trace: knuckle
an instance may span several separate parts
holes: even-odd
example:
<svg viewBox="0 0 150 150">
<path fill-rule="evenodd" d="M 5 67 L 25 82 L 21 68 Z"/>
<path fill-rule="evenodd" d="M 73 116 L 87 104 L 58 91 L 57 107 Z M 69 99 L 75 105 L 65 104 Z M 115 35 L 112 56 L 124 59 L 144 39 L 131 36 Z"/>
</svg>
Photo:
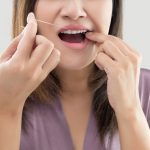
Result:
<svg viewBox="0 0 150 150">
<path fill-rule="evenodd" d="M 37 79 L 38 82 L 41 82 L 45 80 L 49 74 L 50 71 L 46 70 L 45 70 L 41 68 L 41 69 L 40 73 L 38 77 L 37 78 L 35 74 L 34 80 L 35 79 Z"/>
<path fill-rule="evenodd" d="M 40 76 L 39 81 L 40 82 L 44 81 L 47 77 L 49 73 L 50 72 L 46 72 L 46 71 Z"/>
<path fill-rule="evenodd" d="M 102 52 L 100 55 L 100 53 L 96 56 L 95 63 L 98 64 L 103 60 L 102 54 L 103 56 Z"/>
<path fill-rule="evenodd" d="M 132 59 L 133 63 L 136 63 L 141 61 L 142 59 L 142 54 L 138 51 L 134 49 L 132 49 L 133 51 L 133 55 Z"/>
<path fill-rule="evenodd" d="M 26 70 L 26 77 L 25 75 L 26 80 L 30 80 L 34 81 L 34 82 L 38 80 L 40 72 L 42 72 L 40 70 L 36 71 L 38 70 L 33 70 L 29 69 L 31 70 Z"/>
<path fill-rule="evenodd" d="M 61 54 L 59 50 L 55 49 L 56 54 L 58 57 L 59 59 Z"/>
<path fill-rule="evenodd" d="M 43 48 L 47 49 L 51 49 L 50 50 L 54 48 L 54 44 L 51 42 L 47 40 L 46 39 L 44 43 L 43 41 Z"/>
<path fill-rule="evenodd" d="M 36 36 L 37 41 L 38 40 L 43 39 L 43 36 L 38 34 Z"/>
<path fill-rule="evenodd" d="M 106 46 L 107 47 L 111 42 L 111 41 L 107 39 L 106 41 L 105 39 L 103 46 L 104 44 L 104 48 Z"/>
<path fill-rule="evenodd" d="M 46 50 L 51 50 L 51 47 L 49 43 L 44 43 L 41 45 L 42 49 L 48 51 Z"/>
<path fill-rule="evenodd" d="M 51 48 L 53 49 L 54 47 L 54 43 L 52 41 L 48 41 Z"/>
<path fill-rule="evenodd" d="M 39 77 L 40 79 L 39 74 L 35 73 L 32 73 L 31 76 L 28 77 L 32 79 L 32 81 L 36 82 L 39 81 Z"/>
<path fill-rule="evenodd" d="M 95 58 L 95 62 L 94 60 L 95 64 L 99 64 L 100 63 L 97 58 L 96 60 Z"/>
<path fill-rule="evenodd" d="M 43 49 L 49 49 L 50 45 L 50 44 L 46 42 L 41 45 Z"/>
<path fill-rule="evenodd" d="M 97 65 L 98 59 L 98 57 L 100 56 L 97 55 L 94 61 Z"/>
<path fill-rule="evenodd" d="M 107 48 L 112 47 L 113 43 L 109 40 L 105 40 L 103 46 L 103 48 L 106 48 L 106 50 L 110 50 Z"/>
<path fill-rule="evenodd" d="M 112 41 L 114 41 L 118 39 L 117 37 L 110 35 L 108 35 L 108 39 Z"/>
<path fill-rule="evenodd" d="M 125 62 L 123 67 L 125 71 L 126 71 L 130 70 L 132 65 L 131 64 L 129 61 L 127 62 Z"/>
<path fill-rule="evenodd" d="M 143 56 L 137 55 L 133 57 L 132 60 L 133 64 L 136 65 L 140 63 L 142 59 L 142 57 Z"/>
<path fill-rule="evenodd" d="M 17 63 L 13 63 L 12 67 L 11 68 L 12 71 L 17 73 L 20 72 L 18 73 L 23 73 L 25 69 L 25 68 L 24 64 L 19 63 L 21 64 Z"/>
<path fill-rule="evenodd" d="M 97 55 L 95 61 L 99 60 L 101 57 L 101 53 L 97 53 L 99 54 Z"/>
<path fill-rule="evenodd" d="M 138 62 L 141 62 L 143 58 L 142 54 L 140 53 L 138 53 Z"/>
<path fill-rule="evenodd" d="M 45 45 L 46 49 L 47 48 L 53 49 L 54 47 L 54 43 L 53 42 L 49 40 L 45 37 L 41 35 L 38 35 L 36 36 L 37 42 L 38 40 L 41 45 Z"/>
<path fill-rule="evenodd" d="M 47 37 L 43 37 L 43 44 L 47 46 L 48 47 L 52 47 L 50 48 L 54 47 L 54 43 L 46 38 Z"/>
<path fill-rule="evenodd" d="M 29 34 L 27 38 L 29 40 L 27 41 L 32 41 L 32 43 L 35 39 L 35 36 L 33 34 Z"/>
</svg>

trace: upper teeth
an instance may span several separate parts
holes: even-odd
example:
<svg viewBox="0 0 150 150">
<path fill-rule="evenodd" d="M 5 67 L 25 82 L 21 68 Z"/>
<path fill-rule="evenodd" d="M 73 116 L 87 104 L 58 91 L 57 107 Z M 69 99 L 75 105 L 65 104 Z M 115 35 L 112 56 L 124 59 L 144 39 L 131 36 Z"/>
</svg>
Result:
<svg viewBox="0 0 150 150">
<path fill-rule="evenodd" d="M 75 34 L 84 33 L 88 31 L 86 30 L 66 30 L 60 33 L 71 34 Z"/>
</svg>

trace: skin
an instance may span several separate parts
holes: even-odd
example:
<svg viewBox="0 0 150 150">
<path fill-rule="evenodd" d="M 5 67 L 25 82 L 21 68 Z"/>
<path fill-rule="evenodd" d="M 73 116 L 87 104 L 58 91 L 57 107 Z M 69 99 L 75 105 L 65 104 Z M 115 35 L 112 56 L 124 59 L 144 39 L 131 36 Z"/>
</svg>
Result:
<svg viewBox="0 0 150 150">
<path fill-rule="evenodd" d="M 70 24 L 78 24 L 83 25 L 90 29 L 101 33 L 108 34 L 110 24 L 111 20 L 112 8 L 112 0 L 97 0 L 93 1 L 87 0 L 67 0 L 61 1 L 55 0 L 57 1 L 51 0 L 39 0 L 36 4 L 34 12 L 37 19 L 41 20 L 55 24 L 60 26 L 53 26 L 45 24 L 38 22 L 38 33 L 48 38 L 61 53 L 61 58 L 59 63 L 55 69 L 62 83 L 61 100 L 63 108 L 70 130 L 70 135 L 71 133 L 73 143 L 76 150 L 82 149 L 86 132 L 86 130 L 88 123 L 89 115 L 91 110 L 92 96 L 91 92 L 87 84 L 88 77 L 93 67 L 95 58 L 96 58 L 99 49 L 95 49 L 95 43 L 92 41 L 85 49 L 81 50 L 77 50 L 66 47 L 62 44 L 62 42 L 58 36 L 57 33 L 58 30 L 63 27 Z"/>
<path fill-rule="evenodd" d="M 56 35 L 57 28 L 53 29 L 52 28 L 42 24 L 37 24 L 33 14 L 28 15 L 28 23 L 23 33 L 14 39 L 7 49 L 0 55 L 0 134 L 0 149 L 7 150 L 19 150 L 21 123 L 22 111 L 24 103 L 27 97 L 46 77 L 54 68 L 56 68 L 63 83 L 62 98 L 62 103 L 71 128 L 72 126 L 72 122 L 71 118 L 75 115 L 79 116 L 79 121 L 83 120 L 82 128 L 77 128 L 78 132 L 82 131 L 81 142 L 76 141 L 76 136 L 72 136 L 77 150 L 82 149 L 84 136 L 85 131 L 81 130 L 86 127 L 88 115 L 91 104 L 91 94 L 87 85 L 87 77 L 94 63 L 101 69 L 106 71 L 108 78 L 108 86 L 107 90 L 110 103 L 116 114 L 119 130 L 121 150 L 142 150 L 150 150 L 150 134 L 149 127 L 141 107 L 138 95 L 138 86 L 141 55 L 119 38 L 107 35 L 111 19 L 112 3 L 110 0 L 102 1 L 87 1 L 85 2 L 72 0 L 68 2 L 67 0 L 62 3 L 58 1 L 45 1 L 39 0 L 35 7 L 35 13 L 36 17 L 45 21 L 54 23 L 58 23 L 63 26 L 69 23 L 86 23 L 86 25 L 95 30 L 91 35 L 87 34 L 86 37 L 92 41 L 87 48 L 79 53 L 75 50 L 64 47 Z M 80 115 L 71 113 L 71 115 L 67 116 L 71 112 L 72 108 L 78 109 Z M 38 29 L 38 33 L 42 35 L 37 35 L 37 28 Z M 75 130 L 71 130 L 73 135 Z M 35 49 L 32 48 L 35 43 Z M 78 86 L 76 82 L 78 79 Z"/>
<path fill-rule="evenodd" d="M 59 65 L 60 68 L 68 71 L 72 71 L 75 70 L 75 71 L 84 69 L 92 63 L 95 58 L 97 52 L 93 47 L 93 43 L 89 44 L 87 48 L 86 48 L 82 51 L 75 50 L 65 47 L 62 43 L 60 39 L 57 35 L 58 30 L 66 25 L 73 24 L 78 24 L 83 25 L 88 28 L 99 32 L 107 34 L 109 29 L 111 19 L 112 5 L 112 1 L 110 0 L 96 0 L 94 1 L 86 0 L 80 1 L 82 0 L 66 0 L 59 2 L 61 1 L 55 0 L 57 1 L 51 0 L 38 0 L 35 7 L 35 14 L 36 18 L 43 20 L 47 22 L 50 22 L 54 24 L 58 24 L 60 26 L 50 26 L 46 24 L 40 23 L 38 23 L 38 28 L 39 34 L 41 34 L 48 38 L 49 40 L 53 42 L 56 48 L 60 50 L 61 54 L 61 59 Z"/>
<path fill-rule="evenodd" d="M 37 31 L 37 24 L 33 15 L 30 14 L 28 17 L 28 23 L 25 28 L 24 32 L 19 35 L 12 41 L 8 47 L 0 56 L 0 134 L 0 149 L 7 150 L 11 149 L 12 150 L 19 150 L 21 129 L 22 115 L 23 107 L 26 100 L 27 96 L 29 96 L 46 77 L 50 71 L 54 69 L 58 63 L 60 59 L 60 52 L 54 48 L 52 43 L 44 37 L 39 35 L 36 35 Z M 34 44 L 36 45 L 33 50 L 32 48 Z"/>
<path fill-rule="evenodd" d="M 108 35 L 111 18 L 112 6 L 112 0 L 100 1 L 85 1 L 87 2 L 71 0 L 73 1 L 64 1 L 60 3 L 59 1 L 44 1 L 40 0 L 37 4 L 35 13 L 37 18 L 55 24 L 61 24 L 62 26 L 69 24 L 84 24 L 94 30 L 94 32 L 85 36 L 93 42 L 85 49 L 79 52 L 75 50 L 64 47 L 60 41 L 56 33 L 57 29 L 43 24 L 39 24 L 39 32 L 53 42 L 55 46 L 61 51 L 61 59 L 56 69 L 63 84 L 62 103 L 71 131 L 72 136 L 76 149 L 82 149 L 83 136 L 82 140 L 77 141 L 77 137 L 81 137 L 81 134 L 77 136 L 77 132 L 82 131 L 87 126 L 82 126 L 82 130 L 75 131 L 73 128 L 79 128 L 74 126 L 73 127 L 74 121 L 70 119 L 75 117 L 72 112 L 78 105 L 77 110 L 81 110 L 78 116 L 85 114 L 90 110 L 91 99 L 85 98 L 90 92 L 87 85 L 87 81 L 88 75 L 94 62 L 100 69 L 104 69 L 108 77 L 108 83 L 107 90 L 109 101 L 116 114 L 118 123 L 121 149 L 124 150 L 139 149 L 137 150 L 143 149 L 148 150 L 150 146 L 149 142 L 150 138 L 150 133 L 149 128 L 140 104 L 140 100 L 138 94 L 138 86 L 140 70 L 141 56 L 138 52 L 129 46 L 123 41 L 116 37 Z M 77 117 L 86 121 L 85 122 L 87 125 L 87 117 Z M 86 101 L 86 106 L 84 101 Z"/>
</svg>

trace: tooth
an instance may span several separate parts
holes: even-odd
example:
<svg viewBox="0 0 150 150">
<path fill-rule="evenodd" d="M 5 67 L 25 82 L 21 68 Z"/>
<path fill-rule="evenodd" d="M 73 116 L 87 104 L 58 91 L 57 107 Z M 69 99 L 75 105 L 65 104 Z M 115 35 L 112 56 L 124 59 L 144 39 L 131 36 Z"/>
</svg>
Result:
<svg viewBox="0 0 150 150">
<path fill-rule="evenodd" d="M 88 30 L 67 30 L 60 33 L 69 34 L 73 34 L 84 33 Z"/>
</svg>

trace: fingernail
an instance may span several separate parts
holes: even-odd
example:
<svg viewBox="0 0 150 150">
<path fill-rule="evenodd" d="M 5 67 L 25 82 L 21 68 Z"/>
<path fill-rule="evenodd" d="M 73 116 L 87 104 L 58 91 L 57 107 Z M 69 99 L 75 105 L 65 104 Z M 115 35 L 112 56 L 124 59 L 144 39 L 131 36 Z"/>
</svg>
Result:
<svg viewBox="0 0 150 150">
<path fill-rule="evenodd" d="M 27 19 L 27 23 L 34 22 L 35 22 L 35 18 L 34 13 L 30 12 L 28 15 Z"/>
</svg>

